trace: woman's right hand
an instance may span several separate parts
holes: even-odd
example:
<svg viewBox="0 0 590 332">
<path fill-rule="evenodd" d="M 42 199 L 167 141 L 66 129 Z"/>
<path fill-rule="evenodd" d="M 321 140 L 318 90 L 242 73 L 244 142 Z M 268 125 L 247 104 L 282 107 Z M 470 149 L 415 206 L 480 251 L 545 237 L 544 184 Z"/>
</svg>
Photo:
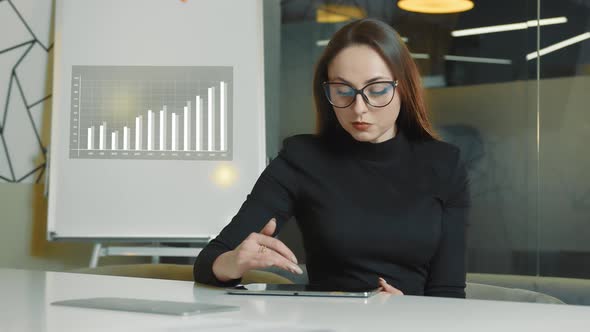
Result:
<svg viewBox="0 0 590 332">
<path fill-rule="evenodd" d="M 297 259 L 291 250 L 282 242 L 272 236 L 276 229 L 276 221 L 273 217 L 259 233 L 252 233 L 236 248 L 221 255 L 214 261 L 212 269 L 217 279 L 223 282 L 235 279 L 241 278 L 246 271 L 259 268 L 264 268 L 272 266 L 276 266 L 290 272 L 298 274 L 304 273 L 297 264 Z"/>
</svg>

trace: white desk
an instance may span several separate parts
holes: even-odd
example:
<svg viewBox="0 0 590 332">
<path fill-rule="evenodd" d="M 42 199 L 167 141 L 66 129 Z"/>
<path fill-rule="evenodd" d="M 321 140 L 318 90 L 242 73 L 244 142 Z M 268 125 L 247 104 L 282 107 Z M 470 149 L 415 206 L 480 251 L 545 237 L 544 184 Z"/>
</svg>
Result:
<svg viewBox="0 0 590 332">
<path fill-rule="evenodd" d="M 351 299 L 228 295 L 221 290 L 198 287 L 189 282 L 49 272 L 0 269 L 0 332 L 23 331 L 183 331 L 329 331 L 482 331 L 560 331 L 590 331 L 590 307 L 561 305 L 535 304 L 403 296 L 391 296 L 380 294 L 370 299 Z M 49 304 L 54 301 L 66 299 L 99 296 L 110 296 L 183 301 L 197 301 L 219 304 L 231 304 L 240 306 L 240 311 L 180 317 L 54 306 Z"/>
</svg>

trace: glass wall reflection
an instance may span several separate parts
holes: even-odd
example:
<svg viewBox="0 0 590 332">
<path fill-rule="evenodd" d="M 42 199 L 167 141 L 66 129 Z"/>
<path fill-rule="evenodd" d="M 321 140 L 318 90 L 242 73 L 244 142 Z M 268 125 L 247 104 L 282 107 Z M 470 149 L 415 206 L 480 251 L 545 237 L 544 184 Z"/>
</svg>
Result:
<svg viewBox="0 0 590 332">
<path fill-rule="evenodd" d="M 545 276 L 590 278 L 590 153 L 586 143 L 590 136 L 590 1 L 584 0 L 552 1 L 542 0 L 540 4 L 540 15 L 563 16 L 568 18 L 567 24 L 542 27 L 540 37 L 540 53 L 548 53 L 540 57 L 539 106 L 539 173 L 538 196 L 539 234 L 539 274 Z"/>
<path fill-rule="evenodd" d="M 590 156 L 585 145 L 590 133 L 590 0 L 520 0 L 476 1 L 472 10 L 453 14 L 428 14 L 409 12 L 399 8 L 396 1 L 326 1 L 292 0 L 281 1 L 280 64 L 280 81 L 278 115 L 279 130 L 274 145 L 289 135 L 314 132 L 314 115 L 311 86 L 314 64 L 333 33 L 357 15 L 377 18 L 389 23 L 404 37 L 421 71 L 431 117 L 440 135 L 460 148 L 471 179 L 473 207 L 468 234 L 468 272 L 476 273 L 590 278 Z M 342 12 L 332 6 L 333 13 L 345 17 L 339 22 L 325 23 L 319 22 L 326 5 L 335 4 L 358 8 Z M 292 222 L 283 237 L 299 257 L 303 256 Z"/>
</svg>

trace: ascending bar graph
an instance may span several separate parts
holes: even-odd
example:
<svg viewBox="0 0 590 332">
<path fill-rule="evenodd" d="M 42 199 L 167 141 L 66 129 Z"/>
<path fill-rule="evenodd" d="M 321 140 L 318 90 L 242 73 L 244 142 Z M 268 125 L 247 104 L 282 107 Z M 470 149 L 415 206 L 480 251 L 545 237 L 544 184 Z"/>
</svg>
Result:
<svg viewBox="0 0 590 332">
<path fill-rule="evenodd" d="M 233 67 L 206 67 L 202 66 L 188 67 L 164 66 L 72 66 L 71 102 L 70 158 L 103 159 L 216 160 L 232 160 L 232 91 Z"/>
</svg>

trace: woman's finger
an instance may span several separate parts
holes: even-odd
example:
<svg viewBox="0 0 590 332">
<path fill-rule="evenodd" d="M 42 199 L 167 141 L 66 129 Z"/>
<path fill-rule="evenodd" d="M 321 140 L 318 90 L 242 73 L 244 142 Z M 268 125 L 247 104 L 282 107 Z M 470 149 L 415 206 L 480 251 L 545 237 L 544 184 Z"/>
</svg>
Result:
<svg viewBox="0 0 590 332">
<path fill-rule="evenodd" d="M 292 273 L 298 274 L 302 274 L 303 272 L 299 266 L 275 251 L 269 248 L 267 248 L 259 253 L 259 257 L 256 268 L 275 266 L 283 269 Z"/>
<path fill-rule="evenodd" d="M 256 239 L 259 244 L 273 250 L 284 257 L 292 262 L 292 263 L 297 264 L 298 262 L 296 257 L 294 253 L 281 241 L 275 238 L 262 234 L 258 234 Z"/>
<path fill-rule="evenodd" d="M 291 250 L 285 245 L 280 241 L 274 238 L 273 235 L 276 230 L 276 218 L 272 217 L 269 221 L 261 231 L 259 234 L 265 237 L 268 237 L 272 239 L 265 239 L 259 240 L 259 243 L 272 249 L 281 254 L 294 263 L 298 264 L 297 258 Z M 261 241 L 265 241 L 264 243 Z"/>
<path fill-rule="evenodd" d="M 404 295 L 403 292 L 402 292 L 396 288 L 388 284 L 384 279 L 380 277 L 379 280 L 379 284 L 383 289 L 384 292 L 395 295 Z"/>
<path fill-rule="evenodd" d="M 276 220 L 275 218 L 271 218 L 269 221 L 263 228 L 260 232 L 261 234 L 269 236 L 272 236 L 276 230 Z"/>
</svg>

